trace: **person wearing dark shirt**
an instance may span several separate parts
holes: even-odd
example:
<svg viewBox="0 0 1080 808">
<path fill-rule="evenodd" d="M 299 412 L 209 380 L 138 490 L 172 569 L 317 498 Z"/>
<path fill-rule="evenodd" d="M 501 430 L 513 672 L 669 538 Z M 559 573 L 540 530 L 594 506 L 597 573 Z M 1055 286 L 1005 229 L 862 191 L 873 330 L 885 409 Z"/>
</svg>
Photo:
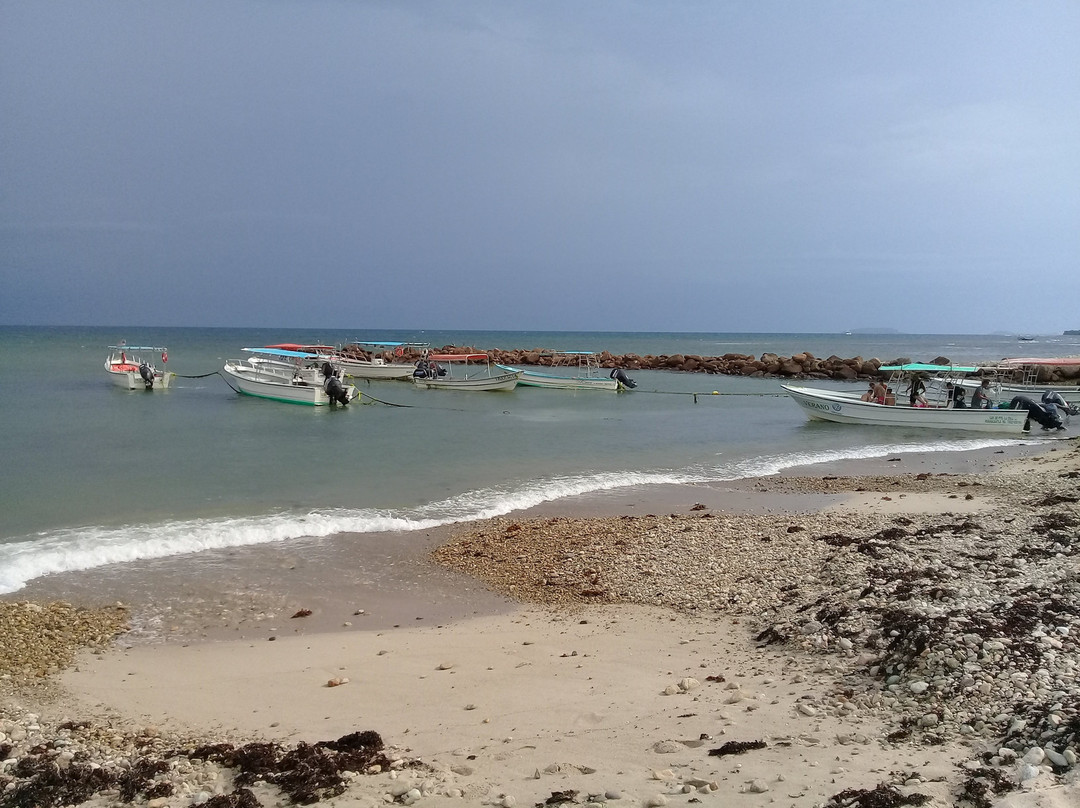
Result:
<svg viewBox="0 0 1080 808">
<path fill-rule="evenodd" d="M 973 394 L 971 404 L 972 408 L 993 408 L 993 403 L 989 396 L 990 387 L 990 383 L 988 379 L 984 379 L 981 385 L 977 388 Z"/>
</svg>

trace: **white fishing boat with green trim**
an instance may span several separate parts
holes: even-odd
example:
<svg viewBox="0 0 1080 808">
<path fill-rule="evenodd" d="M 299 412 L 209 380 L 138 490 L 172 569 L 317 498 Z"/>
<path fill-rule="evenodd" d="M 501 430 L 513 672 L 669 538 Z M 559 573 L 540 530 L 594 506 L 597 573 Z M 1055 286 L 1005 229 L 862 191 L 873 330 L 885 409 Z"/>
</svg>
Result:
<svg viewBox="0 0 1080 808">
<path fill-rule="evenodd" d="M 342 383 L 339 369 L 333 367 L 326 357 L 316 353 L 275 348 L 244 348 L 251 356 L 243 360 L 228 360 L 222 369 L 223 376 L 233 389 L 243 395 L 296 404 L 324 406 L 336 403 L 344 405 L 358 397 L 358 392 L 354 385 Z"/>
<path fill-rule="evenodd" d="M 895 393 L 887 398 L 888 404 L 862 400 L 857 393 L 792 385 L 781 386 L 810 419 L 840 423 L 935 430 L 959 430 L 1022 435 L 1030 415 L 1026 409 L 976 409 L 955 407 L 950 394 L 956 381 L 968 374 L 977 372 L 979 368 L 910 363 L 903 365 L 881 367 L 880 371 L 891 374 L 889 387 Z M 934 374 L 937 383 L 929 386 L 927 405 L 911 406 L 904 398 L 904 384 L 910 384 L 916 374 Z"/>
<path fill-rule="evenodd" d="M 1005 359 L 991 366 L 985 366 L 980 369 L 981 378 L 971 377 L 959 382 L 970 392 L 980 386 L 983 378 L 990 380 L 989 391 L 991 400 L 1007 402 L 1019 394 L 1039 401 L 1045 393 L 1057 393 L 1067 405 L 1080 406 L 1080 386 L 1074 381 L 1080 370 L 1080 356 L 1064 357 L 1029 357 Z M 1057 369 L 1066 369 L 1075 379 L 1070 383 L 1052 383 L 1045 380 Z"/>
</svg>

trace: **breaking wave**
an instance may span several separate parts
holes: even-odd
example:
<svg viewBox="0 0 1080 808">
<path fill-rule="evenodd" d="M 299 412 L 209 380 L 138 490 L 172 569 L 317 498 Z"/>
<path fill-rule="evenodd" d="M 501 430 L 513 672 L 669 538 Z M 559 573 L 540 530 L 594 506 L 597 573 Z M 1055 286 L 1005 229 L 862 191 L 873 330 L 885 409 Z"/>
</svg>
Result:
<svg viewBox="0 0 1080 808">
<path fill-rule="evenodd" d="M 920 444 L 880 444 L 843 449 L 767 455 L 720 462 L 690 469 L 603 473 L 542 479 L 513 486 L 478 489 L 418 507 L 395 512 L 375 509 L 328 508 L 301 512 L 276 512 L 255 516 L 182 520 L 111 527 L 94 526 L 63 529 L 22 537 L 0 545 L 0 593 L 16 592 L 32 580 L 45 575 L 91 569 L 100 566 L 181 555 L 203 551 L 279 542 L 305 537 L 323 537 L 343 533 L 362 533 L 424 530 L 456 522 L 467 522 L 492 518 L 565 498 L 633 486 L 716 482 L 775 474 L 787 469 L 820 463 L 873 458 L 900 453 L 954 452 L 1016 445 L 1022 441 L 1007 439 L 964 439 Z"/>
</svg>

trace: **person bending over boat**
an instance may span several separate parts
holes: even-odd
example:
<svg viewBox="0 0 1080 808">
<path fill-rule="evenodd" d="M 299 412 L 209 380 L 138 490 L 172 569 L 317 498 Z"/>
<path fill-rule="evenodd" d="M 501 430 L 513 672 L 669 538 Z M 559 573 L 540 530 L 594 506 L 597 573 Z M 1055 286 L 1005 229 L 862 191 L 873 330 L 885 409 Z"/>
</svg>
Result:
<svg viewBox="0 0 1080 808">
<path fill-rule="evenodd" d="M 990 387 L 990 383 L 989 379 L 984 379 L 979 387 L 974 391 L 972 399 L 972 408 L 990 409 L 994 408 L 994 402 L 989 398 Z"/>
<path fill-rule="evenodd" d="M 870 391 L 870 396 L 868 400 L 872 403 L 883 404 L 887 403 L 888 393 L 888 389 L 886 385 L 883 381 L 879 381 L 874 383 Z"/>
</svg>

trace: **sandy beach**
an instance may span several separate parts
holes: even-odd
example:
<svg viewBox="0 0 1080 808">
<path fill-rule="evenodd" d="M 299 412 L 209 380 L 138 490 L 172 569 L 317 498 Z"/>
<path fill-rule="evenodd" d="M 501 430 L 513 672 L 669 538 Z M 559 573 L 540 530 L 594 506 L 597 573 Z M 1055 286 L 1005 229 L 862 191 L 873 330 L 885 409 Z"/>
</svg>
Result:
<svg viewBox="0 0 1080 808">
<path fill-rule="evenodd" d="M 546 804 L 812 806 L 1072 806 L 1080 804 L 1080 654 L 1080 451 L 1073 440 L 1009 455 L 967 453 L 944 460 L 920 456 L 824 467 L 723 485 L 618 492 L 419 536 L 391 565 L 401 576 L 380 581 L 363 601 L 364 583 L 327 573 L 319 586 L 292 585 L 315 565 L 283 549 L 233 592 L 163 617 L 133 634 L 120 628 L 151 612 L 154 591 L 109 587 L 147 603 L 99 604 L 89 595 L 103 578 L 44 582 L 0 601 L 0 805 L 282 806 L 313 801 L 344 808 L 385 804 L 526 806 Z M 318 563 L 343 570 L 350 549 L 322 546 Z"/>
</svg>

